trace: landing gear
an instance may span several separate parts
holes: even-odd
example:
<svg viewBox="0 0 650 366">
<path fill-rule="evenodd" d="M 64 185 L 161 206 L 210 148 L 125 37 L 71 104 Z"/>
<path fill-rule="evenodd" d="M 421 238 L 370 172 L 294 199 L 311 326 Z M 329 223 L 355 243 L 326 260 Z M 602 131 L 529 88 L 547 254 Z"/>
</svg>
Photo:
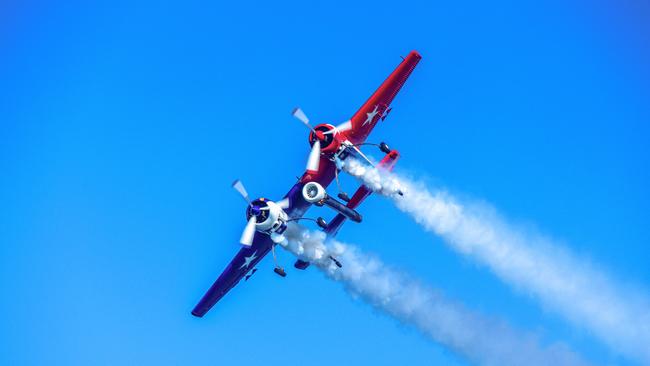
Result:
<svg viewBox="0 0 650 366">
<path fill-rule="evenodd" d="M 310 264 L 310 262 L 304 261 L 299 259 L 295 262 L 294 267 L 301 270 L 305 270 Z M 335 258 L 333 256 L 329 256 L 329 258 L 338 268 L 342 268 L 342 264 Z M 279 274 L 281 273 L 275 272 Z"/>
<path fill-rule="evenodd" d="M 316 220 L 317 225 L 323 229 L 326 229 L 328 225 L 326 221 L 321 217 L 318 217 Z"/>
<path fill-rule="evenodd" d="M 275 250 L 275 244 L 272 245 L 272 250 L 273 258 L 275 265 L 274 272 L 280 276 L 282 277 L 286 277 L 287 274 L 286 273 L 284 269 L 280 266 L 279 265 L 277 261 L 277 258 Z"/>
<path fill-rule="evenodd" d="M 349 196 L 341 189 L 341 187 L 338 175 L 338 169 L 339 168 L 335 169 L 335 178 L 338 190 L 339 190 L 339 192 L 337 196 L 341 199 L 346 202 L 349 202 L 350 200 Z"/>
<path fill-rule="evenodd" d="M 329 258 L 330 259 L 334 262 L 337 267 L 342 268 L 342 265 L 337 259 L 330 255 Z"/>
<path fill-rule="evenodd" d="M 300 270 L 305 270 L 310 264 L 310 262 L 304 261 L 299 259 L 294 263 L 294 267 Z"/>
<path fill-rule="evenodd" d="M 390 153 L 390 148 L 385 142 L 381 142 L 379 145 L 379 149 L 386 154 Z"/>
</svg>

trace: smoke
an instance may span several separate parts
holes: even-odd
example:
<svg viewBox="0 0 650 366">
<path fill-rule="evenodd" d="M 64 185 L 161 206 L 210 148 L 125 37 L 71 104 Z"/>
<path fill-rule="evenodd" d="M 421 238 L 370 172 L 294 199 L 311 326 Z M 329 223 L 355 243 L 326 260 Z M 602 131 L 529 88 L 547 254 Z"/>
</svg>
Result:
<svg viewBox="0 0 650 366">
<path fill-rule="evenodd" d="M 360 179 L 370 189 L 375 192 L 386 196 L 393 197 L 397 196 L 402 190 L 402 186 L 399 179 L 388 172 L 384 170 L 380 170 L 352 158 L 349 158 L 345 160 L 336 160 L 337 167 L 345 171 L 355 177 Z"/>
<path fill-rule="evenodd" d="M 343 284 L 347 291 L 356 297 L 362 299 L 381 311 L 404 323 L 412 325 L 431 339 L 449 348 L 457 354 L 471 362 L 484 365 L 585 365 L 584 361 L 561 344 L 556 344 L 543 347 L 534 335 L 521 333 L 501 321 L 483 316 L 466 308 L 462 305 L 446 298 L 438 292 L 399 272 L 386 266 L 378 259 L 363 253 L 355 247 L 330 239 L 325 243 L 325 235 L 321 232 L 313 232 L 305 230 L 292 223 L 285 233 L 287 239 L 283 246 L 301 259 L 312 262 L 330 278 Z M 337 267 L 330 255 L 342 263 L 342 268 Z"/>
<path fill-rule="evenodd" d="M 577 325 L 585 328 L 616 350 L 650 365 L 650 302 L 643 290 L 626 287 L 616 282 L 591 263 L 579 259 L 566 249 L 539 234 L 511 225 L 488 206 L 479 204 L 464 204 L 447 192 L 440 190 L 431 191 L 422 183 L 417 183 L 388 172 L 362 166 L 358 161 L 348 159 L 340 164 L 343 169 L 377 192 L 391 197 L 398 208 L 412 216 L 414 220 L 427 230 L 440 236 L 455 250 L 486 266 L 505 282 L 538 298 L 546 307 L 559 313 Z M 395 186 L 404 192 L 404 197 L 397 195 Z"/>
</svg>

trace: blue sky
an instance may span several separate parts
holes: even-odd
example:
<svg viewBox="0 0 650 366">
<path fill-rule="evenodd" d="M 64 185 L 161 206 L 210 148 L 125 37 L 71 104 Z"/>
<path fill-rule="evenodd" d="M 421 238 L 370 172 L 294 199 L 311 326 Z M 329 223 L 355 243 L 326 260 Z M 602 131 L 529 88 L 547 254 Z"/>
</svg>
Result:
<svg viewBox="0 0 650 366">
<path fill-rule="evenodd" d="M 348 119 L 408 51 L 416 48 L 424 57 L 396 100 L 390 117 L 376 129 L 370 140 L 385 140 L 402 152 L 401 169 L 443 185 L 458 195 L 485 200 L 512 220 L 545 233 L 605 269 L 622 284 L 649 289 L 650 226 L 646 215 L 649 208 L 650 35 L 648 6 L 610 1 L 552 1 L 542 3 L 509 1 L 440 3 L 340 2 L 231 3 L 173 2 L 19 2 L 2 5 L 0 28 L 0 203 L 0 364 L 148 364 L 286 364 L 465 365 L 465 361 L 394 320 L 374 312 L 313 269 L 301 273 L 292 269 L 285 280 L 273 274 L 271 259 L 264 259 L 252 280 L 239 285 L 203 319 L 192 318 L 189 311 L 235 253 L 245 216 L 242 201 L 229 187 L 234 178 L 243 179 L 252 195 L 282 197 L 303 169 L 309 148 L 305 128 L 289 116 L 292 108 L 299 104 L 314 121 L 337 123 Z M 456 254 L 380 197 L 373 197 L 362 207 L 365 223 L 343 227 L 339 239 L 358 245 L 474 309 L 503 319 L 548 341 L 561 341 L 596 364 L 627 363 L 584 329 L 570 325 L 521 291 L 513 290 L 481 266 Z M 290 268 L 291 254 L 281 253 L 281 261 Z"/>
</svg>

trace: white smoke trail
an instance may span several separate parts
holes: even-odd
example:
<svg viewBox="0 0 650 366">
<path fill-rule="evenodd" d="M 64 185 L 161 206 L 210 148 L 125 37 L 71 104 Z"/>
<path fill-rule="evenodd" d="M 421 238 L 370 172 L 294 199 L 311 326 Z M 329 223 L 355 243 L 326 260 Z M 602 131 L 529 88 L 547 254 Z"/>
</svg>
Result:
<svg viewBox="0 0 650 366">
<path fill-rule="evenodd" d="M 325 235 L 321 232 L 307 231 L 292 223 L 286 232 L 285 247 L 301 259 L 312 262 L 330 278 L 342 283 L 351 294 L 364 300 L 383 312 L 403 322 L 414 326 L 433 340 L 440 343 L 471 362 L 483 365 L 583 365 L 587 364 L 563 345 L 558 344 L 542 347 L 533 335 L 520 333 L 501 321 L 483 316 L 467 309 L 462 305 L 445 298 L 441 294 L 386 266 L 379 260 L 362 253 L 356 248 L 331 239 L 325 245 Z M 333 256 L 342 263 L 342 268 L 338 268 L 329 257 Z"/>
<path fill-rule="evenodd" d="M 508 223 L 487 206 L 464 204 L 446 192 L 439 190 L 431 192 L 423 183 L 416 183 L 394 174 L 367 167 L 355 160 L 350 159 L 340 164 L 343 169 L 376 191 L 392 198 L 398 208 L 409 214 L 425 229 L 441 236 L 454 250 L 471 257 L 485 265 L 504 281 L 537 297 L 545 306 L 558 312 L 577 325 L 585 327 L 615 350 L 650 365 L 650 301 L 643 290 L 624 288 L 599 269 L 587 262 L 578 259 L 569 251 L 541 235 L 524 230 Z M 395 194 L 397 187 L 405 193 L 403 197 Z"/>
</svg>

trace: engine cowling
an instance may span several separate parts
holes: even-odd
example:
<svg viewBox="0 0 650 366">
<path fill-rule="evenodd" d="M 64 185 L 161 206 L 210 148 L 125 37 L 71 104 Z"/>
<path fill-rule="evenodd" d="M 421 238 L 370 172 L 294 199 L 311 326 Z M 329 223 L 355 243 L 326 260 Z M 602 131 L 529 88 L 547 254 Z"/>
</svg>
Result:
<svg viewBox="0 0 650 366">
<path fill-rule="evenodd" d="M 309 137 L 309 142 L 312 147 L 316 140 L 321 140 L 321 153 L 332 153 L 337 152 L 340 146 L 340 143 L 337 137 L 336 127 L 330 124 L 322 123 L 313 128 L 317 133 L 310 132 Z"/>
<path fill-rule="evenodd" d="M 271 232 L 276 232 L 281 233 L 286 226 L 286 222 L 288 218 L 287 214 L 274 202 L 264 198 L 259 198 L 252 201 L 246 210 L 247 220 L 256 215 L 256 223 L 255 227 L 257 231 L 270 233 Z"/>
</svg>

